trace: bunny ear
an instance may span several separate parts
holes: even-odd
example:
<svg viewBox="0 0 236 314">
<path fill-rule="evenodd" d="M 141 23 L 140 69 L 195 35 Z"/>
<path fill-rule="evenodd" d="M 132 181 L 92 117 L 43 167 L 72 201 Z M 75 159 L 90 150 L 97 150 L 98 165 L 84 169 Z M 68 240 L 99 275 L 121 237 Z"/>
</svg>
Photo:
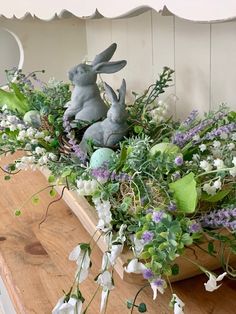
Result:
<svg viewBox="0 0 236 314">
<path fill-rule="evenodd" d="M 121 86 L 119 90 L 119 101 L 124 104 L 125 104 L 126 88 L 126 82 L 124 78 L 122 81 L 122 82 Z"/>
<path fill-rule="evenodd" d="M 113 73 L 117 72 L 123 68 L 127 63 L 125 60 L 120 60 L 122 61 L 110 62 L 102 62 L 93 66 L 94 71 L 97 73 Z"/>
<path fill-rule="evenodd" d="M 118 99 L 116 94 L 112 88 L 106 83 L 104 83 L 104 86 L 106 94 L 108 98 L 111 102 L 118 102 Z"/>
<path fill-rule="evenodd" d="M 114 52 L 115 52 L 117 48 L 117 44 L 115 43 L 114 43 L 109 46 L 109 47 L 99 54 L 95 56 L 94 61 L 93 59 L 92 65 L 94 66 L 102 62 L 106 62 L 110 60 L 114 54 Z"/>
</svg>

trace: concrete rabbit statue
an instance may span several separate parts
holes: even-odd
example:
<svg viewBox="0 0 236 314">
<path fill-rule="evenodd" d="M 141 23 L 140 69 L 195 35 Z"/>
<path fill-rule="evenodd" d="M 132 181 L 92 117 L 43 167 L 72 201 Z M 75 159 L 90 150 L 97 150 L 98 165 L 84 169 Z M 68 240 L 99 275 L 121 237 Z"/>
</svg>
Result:
<svg viewBox="0 0 236 314">
<path fill-rule="evenodd" d="M 124 79 L 118 92 L 118 97 L 112 88 L 108 84 L 104 84 L 106 94 L 108 98 L 111 102 L 111 106 L 107 113 L 107 118 L 101 122 L 97 122 L 92 125 L 85 131 L 84 135 L 80 144 L 80 148 L 85 152 L 87 151 L 86 146 L 87 140 L 92 139 L 94 144 L 100 146 L 105 146 L 112 147 L 120 141 L 126 134 L 128 129 L 127 120 L 127 113 L 125 107 L 126 83 Z"/>
<path fill-rule="evenodd" d="M 128 63 L 124 60 L 113 62 L 109 62 L 118 46 L 114 43 L 105 50 L 96 56 L 91 65 L 85 64 L 79 64 L 72 68 L 69 72 L 69 78 L 75 86 L 72 94 L 71 99 L 67 104 L 67 109 L 64 114 L 64 119 L 69 120 L 67 119 L 73 118 L 84 121 L 93 122 L 105 117 L 108 109 L 101 97 L 100 92 L 96 83 L 98 73 L 114 73 L 120 70 Z"/>
</svg>

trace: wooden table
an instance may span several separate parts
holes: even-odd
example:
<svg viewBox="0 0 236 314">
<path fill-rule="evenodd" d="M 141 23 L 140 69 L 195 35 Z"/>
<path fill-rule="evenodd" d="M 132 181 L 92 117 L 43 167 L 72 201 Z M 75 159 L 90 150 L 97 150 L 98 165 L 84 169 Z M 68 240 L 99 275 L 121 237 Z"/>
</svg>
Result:
<svg viewBox="0 0 236 314">
<path fill-rule="evenodd" d="M 41 194 L 39 205 L 34 205 L 29 202 L 24 206 L 20 217 L 14 217 L 14 211 L 30 196 L 47 185 L 46 179 L 40 172 L 27 172 L 23 171 L 9 181 L 5 181 L 2 172 L 0 178 L 0 189 L 1 193 L 0 200 L 0 274 L 11 298 L 17 313 L 22 314 L 49 314 L 58 298 L 62 296 L 62 289 L 69 289 L 76 267 L 75 263 L 68 261 L 68 254 L 78 242 L 84 242 L 89 241 L 90 237 L 78 220 L 62 200 L 52 206 L 44 223 L 39 228 L 39 223 L 44 215 L 46 207 L 52 199 L 46 191 Z M 211 314 L 236 314 L 236 282 L 225 279 L 221 288 L 212 293 L 206 292 L 203 285 L 207 277 L 203 275 L 173 284 L 174 292 L 186 303 L 185 314 Z M 115 273 L 115 282 L 116 288 L 112 292 L 107 314 L 122 313 L 129 313 L 126 307 L 126 300 L 134 297 L 139 287 L 122 281 Z M 164 295 L 158 295 L 157 301 L 153 302 L 151 289 L 147 288 L 140 295 L 137 302 L 146 302 L 149 314 L 164 314 L 171 313 L 168 306 L 171 293 L 167 291 Z M 96 248 L 92 255 L 93 264 L 91 273 L 87 281 L 82 284 L 83 296 L 88 300 L 96 289 L 94 278 L 98 272 L 101 262 L 101 252 Z M 87 314 L 95 314 L 99 313 L 100 296 L 98 295 L 93 302 Z M 2 158 L 1 165 L 7 164 L 7 160 Z"/>
</svg>

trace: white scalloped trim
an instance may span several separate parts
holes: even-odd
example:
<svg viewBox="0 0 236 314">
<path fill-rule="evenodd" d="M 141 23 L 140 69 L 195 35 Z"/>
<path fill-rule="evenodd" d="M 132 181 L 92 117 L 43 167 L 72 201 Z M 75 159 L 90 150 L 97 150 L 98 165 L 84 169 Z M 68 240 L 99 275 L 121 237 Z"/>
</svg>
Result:
<svg viewBox="0 0 236 314">
<path fill-rule="evenodd" d="M 49 1 L 43 0 L 39 2 L 35 0 L 7 0 L 0 6 L 0 15 L 1 15 L 7 18 L 13 18 L 14 16 L 20 19 L 24 18 L 28 13 L 41 19 L 46 20 L 52 20 L 57 14 L 59 17 L 64 16 L 66 10 L 67 11 L 80 18 L 94 18 L 103 16 L 107 18 L 115 18 L 127 16 L 137 15 L 151 8 L 158 12 L 162 11 L 166 7 L 168 11 L 177 16 L 189 20 L 203 22 L 231 20 L 236 18 L 236 0 L 149 0 L 74 0 L 51 0 Z"/>
</svg>

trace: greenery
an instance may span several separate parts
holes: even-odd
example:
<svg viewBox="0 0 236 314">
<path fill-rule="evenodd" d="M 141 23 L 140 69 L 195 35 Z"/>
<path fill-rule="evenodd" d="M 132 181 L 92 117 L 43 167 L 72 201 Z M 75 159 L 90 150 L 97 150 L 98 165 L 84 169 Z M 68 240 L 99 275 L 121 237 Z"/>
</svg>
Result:
<svg viewBox="0 0 236 314">
<path fill-rule="evenodd" d="M 228 256 L 224 253 L 236 254 L 236 113 L 223 105 L 216 111 L 211 111 L 201 118 L 195 110 L 182 122 L 173 119 L 167 104 L 160 96 L 171 83 L 173 71 L 165 66 L 158 80 L 141 95 L 136 94 L 133 103 L 127 105 L 129 132 L 128 136 L 120 142 L 119 146 L 109 158 L 97 168 L 90 167 L 90 158 L 98 148 L 91 143 L 91 150 L 85 159 L 81 157 L 78 147 L 84 128 L 76 129 L 77 124 L 71 120 L 71 128 L 74 132 L 75 138 L 63 127 L 63 116 L 65 104 L 71 99 L 70 85 L 52 80 L 48 84 L 39 80 L 36 72 L 26 75 L 21 72 L 7 72 L 9 80 L 16 74 L 16 81 L 9 84 L 9 91 L 0 90 L 0 155 L 24 151 L 25 155 L 1 169 L 6 181 L 23 169 L 33 169 L 37 167 L 45 167 L 51 170 L 48 189 L 50 196 L 55 197 L 54 185 L 62 185 L 64 189 L 75 190 L 93 204 L 99 214 L 98 228 L 110 239 L 107 250 L 104 254 L 103 266 L 96 280 L 103 292 L 103 297 L 106 301 L 113 287 L 112 270 L 118 256 L 126 244 L 135 255 L 126 268 L 128 272 L 142 273 L 152 287 L 155 296 L 157 290 L 162 293 L 170 283 L 169 277 L 178 275 L 179 269 L 176 258 L 184 254 L 187 249 L 194 250 L 194 245 L 201 247 L 202 243 L 208 242 L 208 250 L 202 249 L 204 254 L 209 254 L 218 258 L 229 277 L 235 278 L 236 271 L 229 263 Z M 72 297 L 81 307 L 84 300 L 79 285 L 82 280 L 82 275 L 91 268 L 90 256 L 91 252 L 90 244 L 80 244 L 69 259 L 76 260 L 79 266 L 76 276 L 76 281 L 61 303 L 69 303 Z M 147 311 L 145 304 L 136 305 L 134 301 L 127 301 L 127 307 L 133 312 L 134 308 L 143 313 Z M 171 305 L 177 314 L 176 305 L 182 310 L 181 300 L 173 293 Z M 210 277 L 209 282 L 213 280 L 204 266 L 188 259 Z M 40 203 L 40 191 L 30 198 L 34 204 Z M 15 212 L 16 216 L 23 215 L 22 208 L 18 208 Z"/>
</svg>

